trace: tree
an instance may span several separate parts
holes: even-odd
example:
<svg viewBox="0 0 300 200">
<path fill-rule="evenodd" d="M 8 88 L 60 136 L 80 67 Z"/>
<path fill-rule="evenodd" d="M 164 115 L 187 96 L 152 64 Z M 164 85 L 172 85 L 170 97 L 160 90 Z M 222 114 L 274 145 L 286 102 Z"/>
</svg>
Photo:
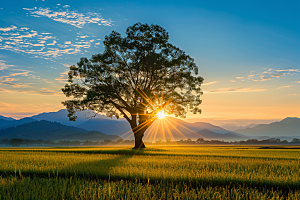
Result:
<svg viewBox="0 0 300 200">
<path fill-rule="evenodd" d="M 202 138 L 198 138 L 196 141 L 196 143 L 200 144 L 205 142 L 206 141 Z"/>
<path fill-rule="evenodd" d="M 145 146 L 142 139 L 146 130 L 157 118 L 157 113 L 163 111 L 168 114 L 173 114 L 177 117 L 185 117 L 187 112 L 200 113 L 201 111 L 198 107 L 201 103 L 200 97 L 202 93 L 200 87 L 203 81 L 202 76 L 197 76 L 198 72 L 198 68 L 193 59 L 182 50 L 168 42 L 169 36 L 165 29 L 158 25 L 152 25 L 137 23 L 127 28 L 125 37 L 113 30 L 110 35 L 106 36 L 103 43 L 105 48 L 104 52 L 92 56 L 91 59 L 81 58 L 77 65 L 72 65 L 68 74 L 68 83 L 62 89 L 63 93 L 68 97 L 73 99 L 62 102 L 66 107 L 69 113 L 68 116 L 71 121 L 76 121 L 75 112 L 87 109 L 95 111 L 95 113 L 105 113 L 110 117 L 115 116 L 116 118 L 123 117 L 129 122 L 135 137 L 135 148 L 144 148 Z"/>
<path fill-rule="evenodd" d="M 296 138 L 292 138 L 294 139 L 290 142 L 295 143 L 300 143 L 300 139 Z"/>
<path fill-rule="evenodd" d="M 10 145 L 12 145 L 14 147 L 18 147 L 23 144 L 24 144 L 24 139 L 18 138 L 14 138 L 10 139 L 10 143 L 9 141 Z"/>
</svg>

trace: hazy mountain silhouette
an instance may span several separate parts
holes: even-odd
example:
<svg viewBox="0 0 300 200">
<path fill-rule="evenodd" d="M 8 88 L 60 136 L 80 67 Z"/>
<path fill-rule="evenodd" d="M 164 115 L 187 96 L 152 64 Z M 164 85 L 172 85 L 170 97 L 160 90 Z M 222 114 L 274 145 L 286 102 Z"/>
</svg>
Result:
<svg viewBox="0 0 300 200">
<path fill-rule="evenodd" d="M 151 141 L 155 141 L 160 139 L 164 140 L 166 138 L 173 139 L 177 140 L 190 138 L 191 139 L 196 139 L 201 136 L 196 132 L 207 129 L 211 131 L 211 137 L 207 137 L 207 139 L 216 139 L 225 140 L 230 137 L 223 134 L 228 134 L 230 131 L 224 129 L 218 126 L 213 125 L 209 123 L 201 122 L 189 123 L 181 119 L 170 117 L 166 117 L 163 124 L 161 120 L 157 120 L 151 127 L 149 127 L 145 134 L 146 140 Z M 38 115 L 32 116 L 33 119 L 40 120 L 46 120 L 60 122 L 61 124 L 70 125 L 85 129 L 91 131 L 99 131 L 105 134 L 122 136 L 123 139 L 134 139 L 129 123 L 124 119 L 114 120 L 116 119 L 111 119 L 102 115 L 97 115 L 93 119 L 94 114 L 89 111 L 75 113 L 78 117 L 75 123 L 68 120 L 67 115 L 67 110 L 64 109 L 57 112 L 46 113 L 42 113 Z M 233 134 L 232 138 L 244 138 L 245 136 L 232 133 Z M 154 139 L 154 132 L 157 133 Z M 147 137 L 148 133 L 152 133 Z M 171 131 L 172 135 L 169 134 Z"/>
<path fill-rule="evenodd" d="M 166 117 L 167 120 L 171 122 L 175 122 L 173 124 L 178 128 L 182 129 L 183 130 L 187 128 L 191 130 L 194 131 L 198 131 L 203 129 L 207 129 L 216 133 L 219 133 L 224 134 L 228 132 L 230 132 L 229 131 L 221 127 L 217 126 L 214 125 L 209 123 L 203 122 L 198 122 L 190 123 L 178 118 L 168 117 Z M 185 128 L 183 127 L 187 127 Z"/>
<path fill-rule="evenodd" d="M 183 121 L 183 120 L 170 117 L 166 117 L 166 120 L 159 120 L 155 121 L 151 127 L 149 127 L 145 134 L 145 140 L 153 142 L 160 139 L 164 140 L 167 138 L 172 140 L 191 139 L 196 140 L 194 139 L 202 138 L 208 140 L 241 140 L 245 138 L 243 135 L 228 131 L 220 127 L 207 123 L 200 122 L 190 123 Z"/>
<path fill-rule="evenodd" d="M 0 119 L 11 121 L 15 121 L 16 119 L 9 117 L 7 117 L 0 115 Z"/>
<path fill-rule="evenodd" d="M 206 129 L 210 130 L 212 135 L 206 138 L 211 138 L 218 139 L 218 135 L 221 140 L 228 138 L 228 136 L 224 136 L 225 133 L 226 135 L 229 131 L 217 126 L 215 126 L 209 123 L 201 122 L 189 123 L 177 118 L 170 117 L 166 117 L 166 120 L 156 120 L 153 125 L 149 127 L 145 133 L 145 140 L 153 142 L 157 140 L 164 140 L 167 138 L 174 140 L 187 139 L 187 138 L 194 139 L 201 137 L 197 132 Z M 125 120 L 117 120 L 105 119 L 92 119 L 76 126 L 82 128 L 89 130 L 93 130 L 100 131 L 106 134 L 115 134 L 120 136 L 124 139 L 134 139 L 129 123 Z M 232 133 L 237 138 L 243 138 L 246 137 L 238 134 Z"/>
<path fill-rule="evenodd" d="M 235 124 L 223 124 L 225 125 L 221 125 L 221 127 L 227 130 L 233 131 L 241 129 L 252 128 L 258 125 L 259 124 L 251 124 L 244 126 L 239 126 Z"/>
<path fill-rule="evenodd" d="M 75 122 L 71 121 L 70 122 L 68 116 L 67 118 L 68 112 L 66 109 L 62 109 L 56 112 L 43 113 L 36 115 L 30 117 L 36 120 L 43 120 L 59 122 L 59 123 L 70 126 L 76 126 L 90 120 L 91 119 L 106 118 L 105 116 L 97 114 L 95 117 L 95 113 L 91 111 L 85 111 L 77 112 L 76 114 L 77 118 Z"/>
<path fill-rule="evenodd" d="M 37 120 L 42 120 L 55 121 L 65 125 L 70 125 L 75 126 L 79 128 L 83 128 L 90 131 L 100 131 L 106 134 L 114 134 L 120 136 L 127 134 L 122 138 L 133 139 L 131 128 L 129 124 L 126 120 L 122 119 L 117 120 L 106 117 L 102 115 L 97 115 L 93 119 L 94 114 L 89 111 L 75 113 L 78 117 L 75 122 L 70 122 L 67 117 L 68 111 L 64 109 L 57 112 L 43 113 L 31 117 Z M 166 126 L 162 126 L 157 130 L 162 133 L 156 135 L 157 139 L 163 139 L 163 132 L 167 133 L 167 128 L 170 129 L 175 139 L 186 139 L 182 134 L 187 134 L 191 138 L 199 138 L 195 132 L 205 129 L 207 129 L 213 132 L 223 134 L 228 133 L 229 131 L 217 126 L 213 125 L 209 123 L 201 122 L 189 123 L 177 118 L 170 117 L 166 117 L 168 120 L 164 123 L 169 124 L 168 128 Z M 151 130 L 151 126 L 147 131 L 146 134 Z M 168 121 L 172 122 L 171 126 Z M 166 137 L 171 138 L 167 135 Z"/>
<path fill-rule="evenodd" d="M 292 117 L 288 117 L 279 122 L 275 122 L 268 124 L 261 124 L 256 126 L 252 128 L 250 128 L 235 130 L 235 132 L 249 136 L 268 136 L 272 137 L 281 136 L 300 136 L 300 118 Z"/>
<path fill-rule="evenodd" d="M 15 127 L 11 127 L 4 129 L 0 130 L 0 139 L 20 138 L 24 139 L 28 139 L 59 140 L 81 140 L 101 141 L 107 139 L 113 140 L 118 138 L 118 136 L 112 135 L 107 135 L 98 131 L 87 131 L 87 130 L 71 126 L 67 126 L 56 122 L 51 122 L 42 120 L 40 121 L 36 121 L 20 125 Z"/>
<path fill-rule="evenodd" d="M 131 128 L 129 123 L 125 120 L 114 120 L 107 118 L 97 118 L 95 119 L 91 119 L 81 124 L 77 125 L 77 127 L 92 131 L 100 131 L 106 134 L 113 134 L 118 135 L 120 136 L 129 131 L 131 131 Z"/>
<path fill-rule="evenodd" d="M 202 136 L 203 139 L 208 140 L 231 140 L 229 141 L 236 140 L 241 140 L 245 138 L 245 136 L 238 135 L 231 132 L 226 132 L 228 133 L 222 134 L 213 132 L 207 129 L 204 129 L 198 132 L 197 133 Z"/>
<path fill-rule="evenodd" d="M 0 119 L 0 129 L 4 129 L 9 127 L 13 127 L 24 124 L 29 123 L 37 120 L 30 118 L 26 117 L 28 118 L 23 118 L 19 120 L 10 120 Z"/>
</svg>

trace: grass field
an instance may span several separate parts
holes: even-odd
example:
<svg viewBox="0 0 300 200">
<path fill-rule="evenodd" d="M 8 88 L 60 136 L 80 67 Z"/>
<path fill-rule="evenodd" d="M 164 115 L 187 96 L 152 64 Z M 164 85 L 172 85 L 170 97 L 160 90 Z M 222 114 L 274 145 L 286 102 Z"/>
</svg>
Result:
<svg viewBox="0 0 300 200">
<path fill-rule="evenodd" d="M 129 147 L 65 148 L 0 148 L 0 199 L 300 199 L 300 148 L 288 149 L 264 149 L 253 146 L 219 146 L 189 147 L 151 147 L 139 151 L 133 150 Z"/>
</svg>

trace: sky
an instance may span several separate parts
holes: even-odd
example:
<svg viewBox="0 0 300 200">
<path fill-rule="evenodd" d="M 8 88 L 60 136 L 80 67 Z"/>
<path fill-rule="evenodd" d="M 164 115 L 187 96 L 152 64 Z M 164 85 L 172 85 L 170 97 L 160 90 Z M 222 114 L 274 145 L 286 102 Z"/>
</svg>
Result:
<svg viewBox="0 0 300 200">
<path fill-rule="evenodd" d="M 67 77 L 68 67 L 78 62 L 81 57 L 89 58 L 94 54 L 103 52 L 103 38 L 114 30 L 124 35 L 126 28 L 137 22 L 160 25 L 169 32 L 170 42 L 183 50 L 194 59 L 199 69 L 200 74 L 205 80 L 202 88 L 203 92 L 202 115 L 189 114 L 185 120 L 209 122 L 216 124 L 233 123 L 240 125 L 246 125 L 250 123 L 267 123 L 289 117 L 300 117 L 300 1 L 187 1 L 104 1 L 32 0 L 22 1 L 13 0 L 0 3 L 0 115 L 13 117 L 17 119 L 44 112 L 54 112 L 64 108 L 61 102 L 67 99 L 60 90 L 65 84 Z"/>
</svg>

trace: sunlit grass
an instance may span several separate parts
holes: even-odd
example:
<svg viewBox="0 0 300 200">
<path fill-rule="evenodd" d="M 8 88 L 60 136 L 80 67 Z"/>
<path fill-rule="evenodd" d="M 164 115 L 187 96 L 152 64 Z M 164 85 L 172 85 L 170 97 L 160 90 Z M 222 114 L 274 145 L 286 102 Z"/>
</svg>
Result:
<svg viewBox="0 0 300 200">
<path fill-rule="evenodd" d="M 76 186 L 75 182 L 94 186 L 86 191 L 88 195 L 104 195 L 96 186 L 100 180 L 112 181 L 116 188 L 115 195 L 123 188 L 126 194 L 124 187 L 137 188 L 141 187 L 148 195 L 146 199 L 155 196 L 153 192 L 157 191 L 157 182 L 161 183 L 162 191 L 174 195 L 177 190 L 179 196 L 189 190 L 193 191 L 192 196 L 207 195 L 211 192 L 216 192 L 220 194 L 225 191 L 227 186 L 231 185 L 227 190 L 228 196 L 233 195 L 232 191 L 237 191 L 237 196 L 246 195 L 245 191 L 249 195 L 258 195 L 262 198 L 266 195 L 281 195 L 281 189 L 287 195 L 286 190 L 290 196 L 299 196 L 300 181 L 300 149 L 259 149 L 255 147 L 244 146 L 234 147 L 223 146 L 215 147 L 175 147 L 154 147 L 143 150 L 134 150 L 124 147 L 76 148 L 0 148 L 0 173 L 2 177 L 0 184 L 0 190 L 9 190 L 7 184 L 14 177 L 23 180 L 17 184 L 22 185 L 33 181 L 33 185 L 40 178 L 42 183 L 45 178 L 53 181 L 57 184 L 67 184 L 66 194 L 71 192 Z M 266 188 L 267 193 L 254 188 Z M 133 197 L 141 197 L 137 189 L 137 194 Z M 194 190 L 202 187 L 203 194 L 198 190 Z M 141 181 L 140 187 L 135 181 Z M 181 188 L 176 189 L 178 183 Z M 148 191 L 143 187 L 149 187 Z M 35 178 L 30 180 L 29 176 Z M 277 191 L 271 192 L 274 188 Z M 110 184 L 106 182 L 102 184 Z"/>
</svg>

